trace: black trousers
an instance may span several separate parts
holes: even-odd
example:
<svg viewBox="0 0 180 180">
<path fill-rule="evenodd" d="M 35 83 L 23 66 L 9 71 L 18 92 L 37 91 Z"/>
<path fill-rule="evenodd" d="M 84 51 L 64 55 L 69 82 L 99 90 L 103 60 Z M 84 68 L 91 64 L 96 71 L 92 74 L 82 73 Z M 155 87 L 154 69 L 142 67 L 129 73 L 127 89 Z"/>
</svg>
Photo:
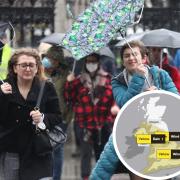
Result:
<svg viewBox="0 0 180 180">
<path fill-rule="evenodd" d="M 95 160 L 97 161 L 99 159 L 100 155 L 103 150 L 105 145 L 108 140 L 111 133 L 111 128 L 107 126 L 106 126 L 101 129 L 101 133 L 98 132 L 98 130 L 90 130 L 84 129 L 79 127 L 78 132 L 79 140 L 80 140 L 81 158 L 81 177 L 87 177 L 90 175 L 91 169 L 91 163 L 92 153 L 94 150 Z M 86 137 L 89 136 L 88 138 Z"/>
</svg>

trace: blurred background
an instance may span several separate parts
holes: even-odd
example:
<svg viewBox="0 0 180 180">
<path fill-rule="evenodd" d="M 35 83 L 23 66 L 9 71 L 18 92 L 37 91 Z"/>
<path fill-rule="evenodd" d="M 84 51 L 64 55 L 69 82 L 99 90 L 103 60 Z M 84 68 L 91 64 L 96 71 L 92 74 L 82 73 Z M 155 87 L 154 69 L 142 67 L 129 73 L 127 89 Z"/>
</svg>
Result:
<svg viewBox="0 0 180 180">
<path fill-rule="evenodd" d="M 75 18 L 84 10 L 89 6 L 89 4 L 94 2 L 96 0 L 4 0 L 0 2 L 0 22 L 11 22 L 15 29 L 16 35 L 10 45 L 12 48 L 16 48 L 26 46 L 38 47 L 41 39 L 53 33 L 64 33 L 70 28 L 74 18 Z M 145 0 L 145 6 L 141 20 L 139 24 L 133 26 L 128 28 L 125 35 L 128 35 L 154 29 L 164 28 L 175 31 L 180 32 L 180 0 Z M 112 50 L 116 58 L 116 63 L 118 67 L 120 63 L 119 50 L 115 45 L 121 38 L 120 34 L 119 37 L 115 37 L 109 44 L 110 49 Z M 13 31 L 12 29 L 7 32 L 9 40 L 13 38 Z M 172 51 L 173 55 L 176 53 Z M 72 12 L 71 16 L 69 12 Z"/>
<path fill-rule="evenodd" d="M 72 17 L 68 14 L 67 7 L 70 9 L 74 17 L 77 17 L 79 13 L 83 11 L 91 3 L 95 0 L 4 0 L 0 2 L 0 21 L 6 22 L 10 21 L 14 27 L 16 32 L 16 38 L 12 45 L 13 46 L 21 47 L 22 46 L 27 46 L 27 45 L 35 47 L 39 45 L 39 40 L 48 35 L 55 32 L 64 33 L 69 29 L 73 21 Z M 152 29 L 165 28 L 176 31 L 180 32 L 180 0 L 145 0 L 145 7 L 143 12 L 143 16 L 139 24 L 133 27 L 127 29 L 127 35 L 130 34 L 141 32 L 148 29 Z M 12 36 L 13 32 L 9 32 L 9 36 Z"/>
</svg>

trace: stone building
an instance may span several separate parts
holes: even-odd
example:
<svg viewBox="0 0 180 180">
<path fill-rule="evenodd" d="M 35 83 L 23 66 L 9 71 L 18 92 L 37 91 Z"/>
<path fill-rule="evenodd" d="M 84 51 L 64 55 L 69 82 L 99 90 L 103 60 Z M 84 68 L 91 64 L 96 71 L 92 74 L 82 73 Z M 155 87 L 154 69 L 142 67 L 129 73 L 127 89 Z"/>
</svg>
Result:
<svg viewBox="0 0 180 180">
<path fill-rule="evenodd" d="M 73 21 L 72 17 L 68 13 L 68 12 L 70 10 L 74 18 L 78 16 L 78 14 L 84 10 L 87 7 L 90 2 L 89 0 L 57 0 L 55 8 L 55 31 L 58 32 L 65 32 L 70 28 Z M 68 10 L 68 6 L 69 8 L 69 10 Z"/>
<path fill-rule="evenodd" d="M 90 3 L 97 0 L 4 0 L 0 2 L 0 21 L 6 22 L 10 21 L 14 27 L 16 32 L 15 44 L 18 46 L 25 46 L 23 45 L 36 46 L 39 42 L 39 40 L 48 35 L 54 32 L 66 32 L 71 26 L 73 19 L 68 13 L 66 9 L 67 5 L 71 10 L 73 17 L 77 17 Z M 145 7 L 143 12 L 143 16 L 138 26 L 133 27 L 135 32 L 140 26 L 143 30 L 145 29 L 149 29 L 166 28 L 180 32 L 180 0 L 145 0 Z M 9 36 L 13 36 L 12 30 Z"/>
</svg>

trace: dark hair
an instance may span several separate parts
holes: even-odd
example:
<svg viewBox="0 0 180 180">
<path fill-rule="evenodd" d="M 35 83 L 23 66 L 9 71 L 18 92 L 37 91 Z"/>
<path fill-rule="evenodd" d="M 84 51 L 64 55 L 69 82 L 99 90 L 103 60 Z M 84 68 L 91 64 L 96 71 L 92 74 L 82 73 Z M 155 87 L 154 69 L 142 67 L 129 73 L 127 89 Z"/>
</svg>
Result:
<svg viewBox="0 0 180 180">
<path fill-rule="evenodd" d="M 84 59 L 85 59 L 84 63 L 85 61 L 83 71 L 87 72 L 88 74 L 89 72 L 86 67 L 87 58 L 86 60 L 86 58 L 90 56 L 94 56 L 96 58 L 98 65 L 98 67 L 97 72 L 99 70 L 101 65 L 99 64 L 101 64 L 100 59 L 101 56 L 97 53 L 93 53 L 83 58 Z"/>
<path fill-rule="evenodd" d="M 123 56 L 125 49 L 130 48 L 131 47 L 134 48 L 135 47 L 139 47 L 141 55 L 144 59 L 145 55 L 147 55 L 147 49 L 144 44 L 143 42 L 137 40 L 135 41 L 131 41 L 130 40 L 129 45 L 128 44 L 126 44 L 123 46 L 122 47 L 120 51 L 120 55 L 122 60 L 123 60 Z M 130 44 L 130 47 L 129 48 L 129 46 Z"/>
<path fill-rule="evenodd" d="M 94 56 L 96 58 L 97 62 L 101 63 L 100 62 L 100 55 L 97 53 L 94 53 L 90 54 L 82 59 L 85 59 L 85 63 L 87 61 L 87 57 L 92 56 Z"/>
<path fill-rule="evenodd" d="M 63 65 L 68 66 L 68 62 L 66 61 L 64 57 L 64 53 L 62 47 L 60 46 L 53 46 L 49 48 L 46 54 L 46 56 L 50 59 L 57 61 L 59 61 L 59 63 Z"/>
<path fill-rule="evenodd" d="M 17 75 L 16 74 L 14 71 L 14 65 L 17 64 L 18 60 L 19 57 L 23 55 L 34 57 L 36 61 L 38 70 L 37 73 L 37 77 L 41 80 L 46 79 L 45 75 L 44 74 L 44 69 L 41 63 L 40 58 L 40 57 L 37 50 L 32 48 L 23 48 L 16 50 L 14 54 L 11 57 L 10 61 L 8 63 L 8 71 L 7 78 L 16 78 Z"/>
</svg>

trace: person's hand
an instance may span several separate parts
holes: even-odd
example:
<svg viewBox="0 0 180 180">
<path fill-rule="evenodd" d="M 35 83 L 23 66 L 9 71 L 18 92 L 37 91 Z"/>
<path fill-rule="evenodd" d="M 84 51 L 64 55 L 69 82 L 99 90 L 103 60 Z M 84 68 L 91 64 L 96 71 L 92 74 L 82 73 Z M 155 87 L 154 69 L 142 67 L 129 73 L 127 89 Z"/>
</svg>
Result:
<svg viewBox="0 0 180 180">
<path fill-rule="evenodd" d="M 1 86 L 1 89 L 4 94 L 12 94 L 12 87 L 9 83 L 5 82 L 7 83 L 3 83 Z"/>
<path fill-rule="evenodd" d="M 147 89 L 145 90 L 148 91 L 157 90 L 157 88 L 158 87 L 152 86 Z"/>
<path fill-rule="evenodd" d="M 74 73 L 72 73 L 67 76 L 67 81 L 70 82 L 74 80 L 75 78 L 75 77 Z"/>
<path fill-rule="evenodd" d="M 143 75 L 145 75 L 147 70 L 145 66 L 143 65 L 145 64 L 140 63 L 142 64 L 138 64 L 138 65 L 135 71 L 136 71 L 136 73 Z"/>
<path fill-rule="evenodd" d="M 30 112 L 30 115 L 32 119 L 34 124 L 36 124 L 36 125 L 42 121 L 42 117 L 43 117 L 41 112 L 38 110 L 34 111 L 36 110 L 34 110 Z"/>
<path fill-rule="evenodd" d="M 112 115 L 117 115 L 120 109 L 117 105 L 115 105 L 111 107 L 111 111 Z"/>
</svg>

